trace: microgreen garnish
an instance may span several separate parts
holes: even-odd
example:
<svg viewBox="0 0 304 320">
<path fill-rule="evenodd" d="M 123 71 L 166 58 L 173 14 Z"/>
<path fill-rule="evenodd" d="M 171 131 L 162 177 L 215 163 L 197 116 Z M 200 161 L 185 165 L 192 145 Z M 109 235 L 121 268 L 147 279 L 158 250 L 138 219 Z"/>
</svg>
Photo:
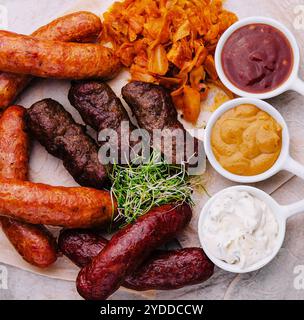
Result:
<svg viewBox="0 0 304 320">
<path fill-rule="evenodd" d="M 186 202 L 191 205 L 193 205 L 191 197 L 193 190 L 191 183 L 190 185 L 189 177 L 186 170 L 185 165 L 172 165 L 160 160 L 157 154 L 153 153 L 148 161 L 142 164 L 138 165 L 129 164 L 125 166 L 114 164 L 112 172 L 110 176 L 113 184 L 112 185 L 111 192 L 118 204 L 118 215 L 116 219 L 122 219 L 125 225 L 133 222 L 139 217 L 145 214 L 153 207 L 176 202 L 181 203 Z"/>
</svg>

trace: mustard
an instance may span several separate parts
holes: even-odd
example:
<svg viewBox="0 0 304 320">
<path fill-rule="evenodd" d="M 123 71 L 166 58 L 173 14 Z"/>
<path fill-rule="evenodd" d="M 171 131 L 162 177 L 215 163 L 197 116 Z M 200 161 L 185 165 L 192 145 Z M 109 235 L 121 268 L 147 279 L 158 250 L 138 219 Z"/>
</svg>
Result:
<svg viewBox="0 0 304 320">
<path fill-rule="evenodd" d="M 271 168 L 278 158 L 280 154 L 282 146 L 282 127 L 267 113 L 253 105 L 241 105 L 227 111 L 217 120 L 212 129 L 211 138 L 211 144 L 214 155 L 223 168 L 234 174 L 245 176 L 251 176 L 260 174 Z"/>
</svg>

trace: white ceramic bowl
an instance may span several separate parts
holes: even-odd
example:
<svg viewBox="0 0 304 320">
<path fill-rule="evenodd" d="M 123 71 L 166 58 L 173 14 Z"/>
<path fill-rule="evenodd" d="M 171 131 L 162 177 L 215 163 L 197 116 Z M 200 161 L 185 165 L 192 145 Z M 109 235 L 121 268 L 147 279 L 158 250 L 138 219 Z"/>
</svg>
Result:
<svg viewBox="0 0 304 320">
<path fill-rule="evenodd" d="M 281 247 L 284 240 L 286 228 L 286 220 L 291 216 L 304 211 L 304 200 L 295 203 L 287 206 L 281 206 L 270 196 L 262 190 L 252 187 L 243 185 L 245 186 L 234 186 L 223 190 L 213 196 L 206 204 L 201 211 L 198 224 L 198 231 L 201 244 L 204 251 L 211 261 L 220 268 L 230 272 L 241 273 L 251 272 L 260 269 L 271 261 L 277 254 Z M 236 265 L 230 264 L 214 256 L 212 252 L 210 252 L 204 240 L 203 234 L 204 224 L 206 218 L 210 207 L 215 199 L 220 196 L 225 192 L 233 190 L 246 191 L 266 204 L 272 211 L 275 216 L 279 226 L 279 230 L 277 238 L 277 242 L 271 254 L 258 262 L 246 268 L 242 268 Z"/>
<path fill-rule="evenodd" d="M 241 183 L 255 183 L 269 178 L 282 170 L 287 170 L 304 179 L 304 166 L 299 163 L 292 158 L 289 153 L 290 139 L 288 128 L 286 122 L 277 110 L 267 102 L 253 98 L 238 98 L 227 102 L 220 106 L 211 116 L 208 122 L 205 130 L 204 143 L 205 151 L 208 159 L 213 168 L 224 177 L 230 180 Z M 282 147 L 280 155 L 274 165 L 266 171 L 258 175 L 250 176 L 244 176 L 233 174 L 222 167 L 215 157 L 211 144 L 211 139 L 212 129 L 215 123 L 222 114 L 231 109 L 243 104 L 252 104 L 271 115 L 282 127 Z"/>
<path fill-rule="evenodd" d="M 300 53 L 298 45 L 296 40 L 293 34 L 281 23 L 271 18 L 254 16 L 239 21 L 235 23 L 227 29 L 221 37 L 217 45 L 215 56 L 215 64 L 218 75 L 221 80 L 225 86 L 237 95 L 243 97 L 247 97 L 261 99 L 267 99 L 278 95 L 288 90 L 292 90 L 296 91 L 304 96 L 304 82 L 298 77 L 300 58 Z M 270 91 L 261 93 L 253 93 L 242 90 L 235 86 L 226 76 L 222 66 L 222 52 L 224 45 L 229 37 L 237 30 L 249 24 L 266 24 L 274 27 L 279 30 L 285 35 L 289 42 L 291 46 L 293 53 L 293 64 L 291 73 L 287 80 L 278 87 Z"/>
</svg>

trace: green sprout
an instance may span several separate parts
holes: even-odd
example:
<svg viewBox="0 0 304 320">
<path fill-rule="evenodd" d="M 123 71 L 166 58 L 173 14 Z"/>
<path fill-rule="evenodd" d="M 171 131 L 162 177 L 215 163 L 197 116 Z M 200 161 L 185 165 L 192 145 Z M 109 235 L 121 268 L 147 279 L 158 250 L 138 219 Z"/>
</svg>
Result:
<svg viewBox="0 0 304 320">
<path fill-rule="evenodd" d="M 193 188 L 186 170 L 185 165 L 175 165 L 169 164 L 161 160 L 159 156 L 154 151 L 148 161 L 139 165 L 130 164 L 126 165 L 120 165 L 114 164 L 112 172 L 110 175 L 112 182 L 111 195 L 116 199 L 118 206 L 118 215 L 116 219 L 122 219 L 125 225 L 133 222 L 139 217 L 147 213 L 153 206 L 159 206 L 170 203 L 187 203 L 192 206 L 193 202 L 191 198 Z"/>
</svg>

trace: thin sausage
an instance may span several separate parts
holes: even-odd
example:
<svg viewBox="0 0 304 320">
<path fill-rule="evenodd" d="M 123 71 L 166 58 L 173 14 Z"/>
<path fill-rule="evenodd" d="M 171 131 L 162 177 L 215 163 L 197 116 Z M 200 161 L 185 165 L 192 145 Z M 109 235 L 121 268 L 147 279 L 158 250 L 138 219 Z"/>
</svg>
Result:
<svg viewBox="0 0 304 320">
<path fill-rule="evenodd" d="M 27 180 L 28 166 L 28 151 L 29 143 L 27 134 L 25 131 L 25 123 L 24 119 L 25 109 L 20 106 L 10 106 L 3 114 L 0 120 L 0 177 L 23 180 Z M 44 226 L 40 226 L 32 225 L 19 221 L 5 217 L 0 217 L 2 228 L 7 237 L 17 251 L 26 261 L 35 266 L 43 268 L 48 266 L 55 262 L 57 258 L 57 248 L 55 239 Z"/>
<path fill-rule="evenodd" d="M 205 281 L 212 276 L 214 269 L 214 265 L 207 257 L 202 249 L 198 248 L 184 248 L 184 249 L 165 251 L 160 250 L 154 251 L 147 261 L 142 265 L 132 274 L 126 277 L 123 283 L 124 287 L 139 291 L 155 289 L 158 290 L 170 290 L 180 288 L 189 285 L 197 284 Z M 108 242 L 102 235 L 100 231 L 94 230 L 65 229 L 61 231 L 58 240 L 58 244 L 61 252 L 77 265 L 83 267 L 90 263 L 94 257 L 98 255 L 105 247 Z"/>
<path fill-rule="evenodd" d="M 102 24 L 100 18 L 94 14 L 89 12 L 81 11 L 63 16 L 40 28 L 33 33 L 32 36 L 42 39 L 49 40 L 56 40 L 66 42 L 94 42 L 100 34 L 102 28 Z M 32 79 L 30 76 L 24 75 L 1 72 L 0 75 L 0 108 L 5 108 L 12 104 L 18 95 L 29 83 Z"/>
<path fill-rule="evenodd" d="M 31 36 L 22 35 L 6 31 L 0 31 L 0 70 L 7 72 L 26 74 L 44 78 L 71 79 L 94 79 L 92 78 L 107 79 L 112 78 L 117 74 L 120 69 L 120 63 L 118 57 L 115 55 L 113 50 L 100 44 L 92 44 L 66 43 L 59 41 L 42 40 Z"/>
<path fill-rule="evenodd" d="M 81 296 L 90 300 L 102 300 L 106 299 L 118 289 L 123 283 L 126 277 L 133 273 L 154 250 L 168 241 L 174 238 L 190 221 L 192 214 L 191 209 L 187 204 L 177 205 L 164 205 L 160 207 L 156 207 L 148 213 L 137 220 L 134 225 L 129 225 L 115 234 L 111 240 L 101 252 L 92 261 L 92 262 L 81 270 L 77 278 L 77 289 Z"/>
<path fill-rule="evenodd" d="M 110 192 L 82 187 L 58 187 L 10 179 L 6 179 L 0 178 L 0 211 L 2 215 L 6 216 L 30 223 L 35 224 L 41 224 L 66 227 L 69 228 L 82 228 L 99 227 L 107 224 L 111 222 L 113 215 L 116 211 L 116 204 L 112 202 Z"/>
</svg>

